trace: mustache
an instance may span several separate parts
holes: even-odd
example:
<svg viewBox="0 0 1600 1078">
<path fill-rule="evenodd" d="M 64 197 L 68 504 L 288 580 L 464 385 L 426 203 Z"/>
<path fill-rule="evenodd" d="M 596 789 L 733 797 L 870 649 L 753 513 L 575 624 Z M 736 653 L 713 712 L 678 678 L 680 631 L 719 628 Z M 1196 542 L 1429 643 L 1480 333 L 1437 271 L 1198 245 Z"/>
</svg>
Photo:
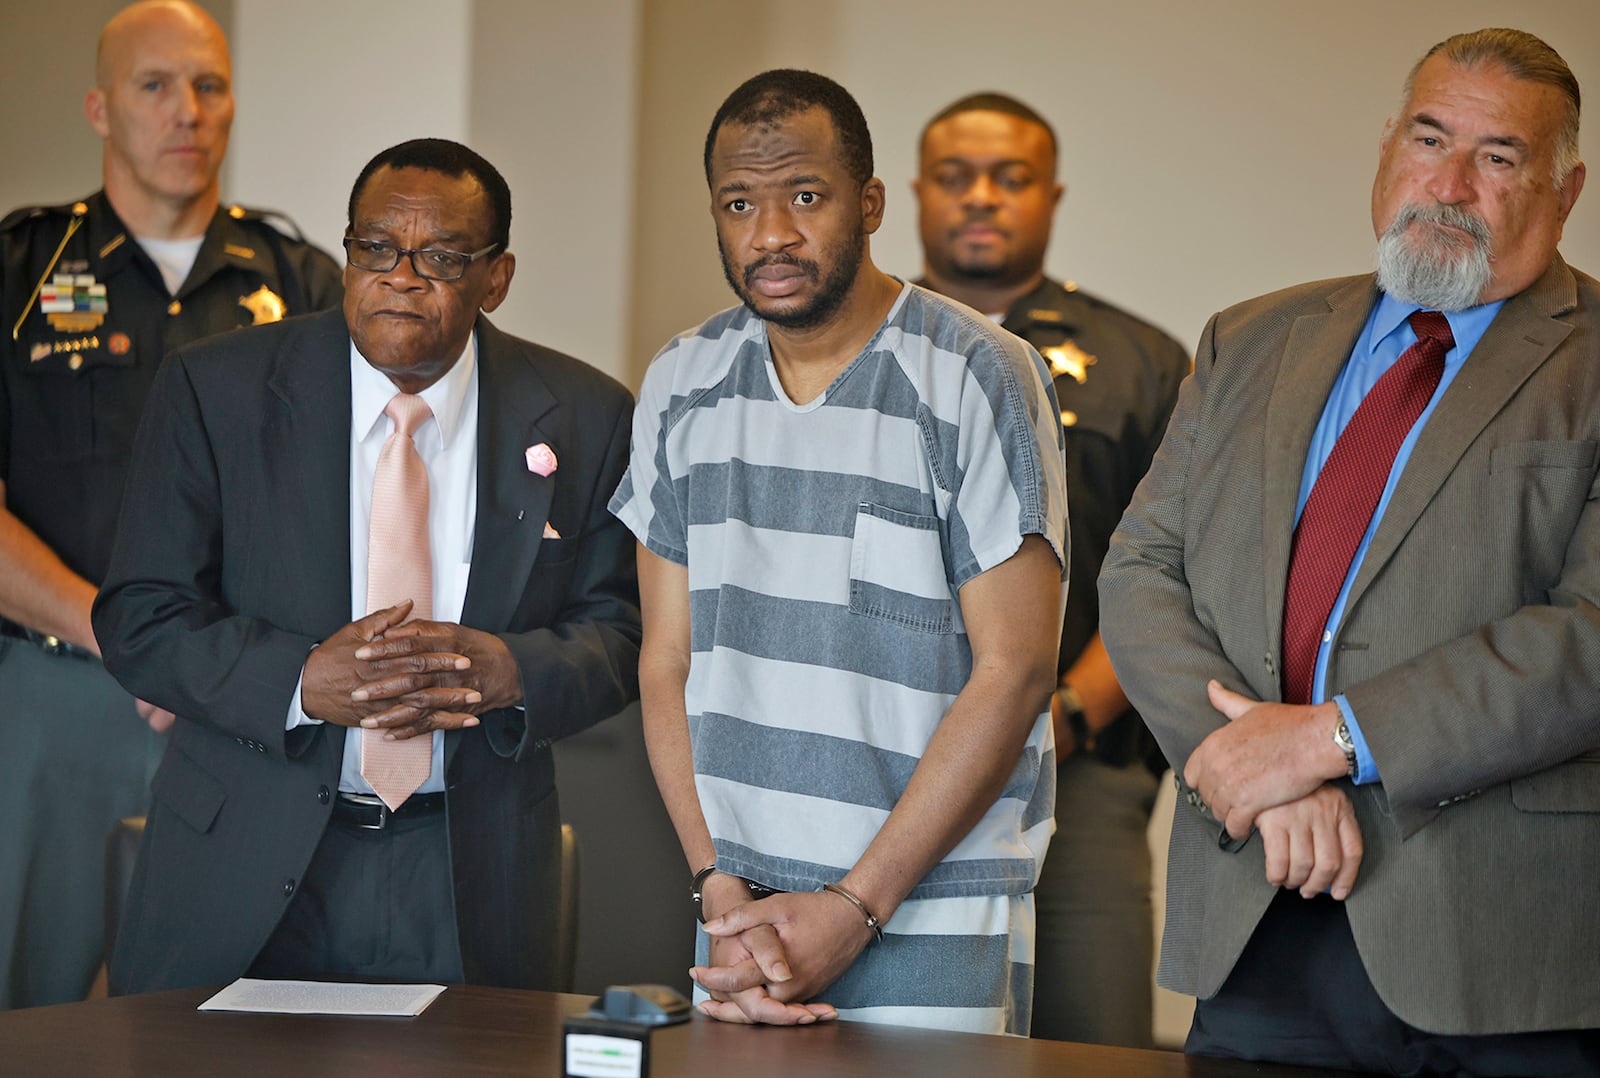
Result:
<svg viewBox="0 0 1600 1078">
<path fill-rule="evenodd" d="M 960 221 L 956 227 L 960 228 L 970 224 L 982 224 L 992 227 L 998 227 L 996 223 L 996 212 L 992 209 L 986 208 L 966 209 Z"/>
<path fill-rule="evenodd" d="M 1457 206 L 1440 204 L 1436 205 L 1408 204 L 1401 207 L 1388 231 L 1397 234 L 1413 223 L 1419 223 L 1447 226 L 1466 232 L 1479 246 L 1488 248 L 1492 238 L 1489 226 L 1482 218 Z"/>
<path fill-rule="evenodd" d="M 820 278 L 820 266 L 815 262 L 786 254 L 775 254 L 765 256 L 743 267 L 742 274 L 746 287 L 753 287 L 756 272 L 774 266 L 792 266 L 797 268 L 813 280 Z"/>
<path fill-rule="evenodd" d="M 1379 239 L 1377 254 L 1377 279 L 1381 289 L 1397 298 L 1424 307 L 1447 311 L 1463 310 L 1475 304 L 1492 279 L 1492 254 L 1491 231 L 1486 221 L 1475 214 L 1455 206 L 1435 204 L 1406 205 L 1399 208 L 1394 220 Z M 1433 226 L 1413 235 L 1407 227 L 1413 223 Z M 1444 232 L 1440 226 L 1449 226 L 1459 232 Z"/>
</svg>

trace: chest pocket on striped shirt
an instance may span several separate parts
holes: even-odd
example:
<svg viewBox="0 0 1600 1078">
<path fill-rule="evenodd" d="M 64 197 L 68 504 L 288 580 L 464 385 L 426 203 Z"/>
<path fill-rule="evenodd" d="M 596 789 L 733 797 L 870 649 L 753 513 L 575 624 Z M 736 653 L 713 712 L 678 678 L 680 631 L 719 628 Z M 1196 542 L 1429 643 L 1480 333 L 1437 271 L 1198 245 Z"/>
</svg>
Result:
<svg viewBox="0 0 1600 1078">
<path fill-rule="evenodd" d="M 852 543 L 848 606 L 852 613 L 883 619 L 923 633 L 950 633 L 953 626 L 953 605 L 947 580 L 937 518 L 904 512 L 864 501 L 858 507 Z"/>
</svg>

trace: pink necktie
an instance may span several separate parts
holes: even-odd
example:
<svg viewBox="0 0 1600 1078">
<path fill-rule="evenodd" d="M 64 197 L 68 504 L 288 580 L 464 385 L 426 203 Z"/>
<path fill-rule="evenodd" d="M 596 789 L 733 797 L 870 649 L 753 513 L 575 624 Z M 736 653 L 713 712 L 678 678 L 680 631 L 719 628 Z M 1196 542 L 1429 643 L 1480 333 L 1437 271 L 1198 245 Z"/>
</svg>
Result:
<svg viewBox="0 0 1600 1078">
<path fill-rule="evenodd" d="M 412 598 L 411 618 L 431 619 L 432 581 L 428 520 L 429 492 L 427 471 L 412 438 L 432 412 L 420 396 L 401 393 L 394 396 L 384 410 L 396 425 L 381 449 L 374 476 L 369 535 L 367 609 L 369 613 Z M 424 735 L 397 741 L 386 741 L 382 730 L 363 729 L 361 774 L 391 810 L 397 809 L 427 778 L 431 770 L 432 738 Z"/>
<path fill-rule="evenodd" d="M 1284 612 L 1282 654 L 1284 701 L 1296 704 L 1309 704 L 1322 634 L 1360 542 L 1369 525 L 1400 447 L 1436 390 L 1443 374 L 1445 354 L 1455 343 L 1444 314 L 1417 310 L 1408 319 L 1418 338 L 1373 385 L 1338 438 L 1311 491 L 1293 538 Z"/>
</svg>

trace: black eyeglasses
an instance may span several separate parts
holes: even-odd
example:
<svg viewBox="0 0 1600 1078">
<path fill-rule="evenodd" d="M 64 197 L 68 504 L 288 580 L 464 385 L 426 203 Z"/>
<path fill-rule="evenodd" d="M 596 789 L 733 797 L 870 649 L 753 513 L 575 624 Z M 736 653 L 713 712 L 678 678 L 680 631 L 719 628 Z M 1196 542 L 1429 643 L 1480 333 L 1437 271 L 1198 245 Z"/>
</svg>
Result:
<svg viewBox="0 0 1600 1078">
<path fill-rule="evenodd" d="M 453 281 L 461 278 L 471 263 L 489 254 L 501 245 L 497 242 L 471 253 L 435 248 L 413 249 L 400 248 L 390 243 L 347 236 L 342 241 L 350 264 L 357 268 L 373 272 L 385 273 L 395 269 L 402 255 L 409 256 L 413 270 L 419 277 L 443 281 Z"/>
</svg>

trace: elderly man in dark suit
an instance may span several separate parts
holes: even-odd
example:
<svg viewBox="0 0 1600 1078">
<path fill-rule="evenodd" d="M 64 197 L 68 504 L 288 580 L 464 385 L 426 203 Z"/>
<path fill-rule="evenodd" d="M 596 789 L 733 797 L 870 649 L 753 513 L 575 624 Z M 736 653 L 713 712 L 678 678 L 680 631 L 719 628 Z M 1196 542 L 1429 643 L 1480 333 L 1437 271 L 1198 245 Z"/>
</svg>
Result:
<svg viewBox="0 0 1600 1078">
<path fill-rule="evenodd" d="M 1593 1074 L 1600 1070 L 1600 919 L 1592 894 L 1600 862 L 1600 282 L 1565 265 L 1556 247 L 1586 174 L 1577 156 L 1579 89 L 1568 67 L 1545 42 L 1516 30 L 1485 30 L 1442 41 L 1411 72 L 1400 111 L 1384 130 L 1372 206 L 1379 242 L 1378 275 L 1309 284 L 1245 303 L 1212 319 L 1161 450 L 1118 531 L 1101 578 L 1103 635 L 1122 683 L 1181 774 L 1186 798 L 1173 827 L 1161 983 L 1199 999 L 1189 1051 L 1398 1073 Z"/>
<path fill-rule="evenodd" d="M 537 987 L 549 985 L 560 837 L 550 743 L 616 712 L 635 696 L 639 619 L 630 537 L 604 506 L 626 466 L 631 400 L 622 386 L 576 360 L 500 333 L 481 315 L 502 303 L 512 278 L 509 188 L 489 163 L 457 143 L 422 139 L 381 152 L 356 181 L 350 204 L 345 309 L 179 350 L 162 366 L 135 448 L 125 514 L 93 620 L 110 669 L 131 691 L 178 714 L 172 743 L 153 782 L 154 802 L 111 972 L 114 992 L 220 982 L 242 975 L 423 980 Z M 386 472 L 397 460 L 426 472 Z"/>
</svg>

